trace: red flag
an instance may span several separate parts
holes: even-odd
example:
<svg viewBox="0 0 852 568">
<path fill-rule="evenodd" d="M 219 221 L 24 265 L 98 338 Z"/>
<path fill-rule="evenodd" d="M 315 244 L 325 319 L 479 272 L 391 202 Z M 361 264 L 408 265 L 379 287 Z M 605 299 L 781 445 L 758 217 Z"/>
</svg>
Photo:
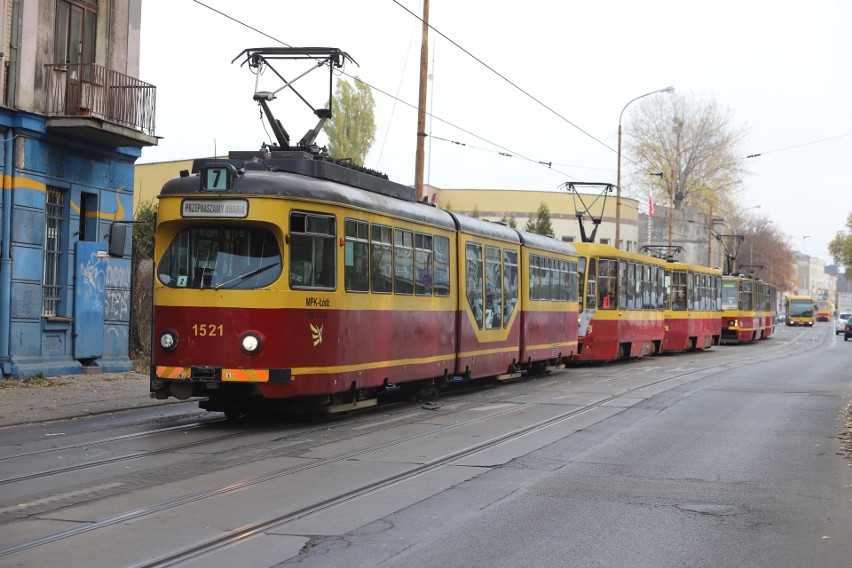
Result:
<svg viewBox="0 0 852 568">
<path fill-rule="evenodd" d="M 653 201 L 651 193 L 649 191 L 649 211 L 648 215 L 652 217 L 654 213 L 653 205 Z"/>
</svg>

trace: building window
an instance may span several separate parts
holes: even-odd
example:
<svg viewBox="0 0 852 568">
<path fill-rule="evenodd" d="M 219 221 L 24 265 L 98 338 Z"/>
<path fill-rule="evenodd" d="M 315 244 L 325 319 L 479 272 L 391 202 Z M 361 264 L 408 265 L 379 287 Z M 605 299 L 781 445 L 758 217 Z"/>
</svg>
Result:
<svg viewBox="0 0 852 568">
<path fill-rule="evenodd" d="M 42 280 L 43 302 L 42 312 L 44 316 L 57 316 L 61 297 L 61 284 L 60 275 L 62 222 L 64 213 L 64 195 L 62 191 L 56 188 L 48 187 L 45 211 L 44 267 Z"/>
<path fill-rule="evenodd" d="M 600 241 L 601 244 L 610 244 L 610 239 L 606 238 L 601 238 Z"/>
<path fill-rule="evenodd" d="M 575 242 L 575 237 L 573 236 L 562 236 L 562 241 L 565 242 Z"/>
<path fill-rule="evenodd" d="M 66 0 L 57 0 L 56 4 L 57 10 L 56 21 L 55 52 L 56 62 L 74 65 L 94 63 L 95 49 L 95 40 L 97 24 L 97 1 L 93 0 L 89 1 L 79 0 L 70 1 Z M 85 70 L 84 75 L 85 80 L 91 80 L 91 70 Z M 71 68 L 71 79 L 77 79 L 77 69 Z"/>
</svg>

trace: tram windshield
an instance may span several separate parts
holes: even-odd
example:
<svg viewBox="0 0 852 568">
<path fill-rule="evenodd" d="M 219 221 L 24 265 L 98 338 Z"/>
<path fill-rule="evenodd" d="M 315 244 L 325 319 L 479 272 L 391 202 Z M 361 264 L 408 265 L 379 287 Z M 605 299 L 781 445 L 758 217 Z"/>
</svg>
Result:
<svg viewBox="0 0 852 568">
<path fill-rule="evenodd" d="M 739 306 L 738 293 L 738 286 L 736 281 L 723 281 L 722 286 L 722 310 L 737 310 Z"/>
<path fill-rule="evenodd" d="M 158 279 L 168 287 L 205 289 L 250 289 L 268 286 L 280 276 L 282 268 L 281 253 L 276 239 L 269 230 L 262 228 L 208 227 L 191 227 L 180 232 L 171 243 L 161 258 L 157 271 Z"/>
</svg>

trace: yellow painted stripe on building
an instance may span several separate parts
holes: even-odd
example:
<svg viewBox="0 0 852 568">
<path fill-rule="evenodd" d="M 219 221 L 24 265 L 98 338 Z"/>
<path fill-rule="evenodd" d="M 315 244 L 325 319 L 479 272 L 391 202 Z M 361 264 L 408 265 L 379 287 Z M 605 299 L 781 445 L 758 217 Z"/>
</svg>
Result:
<svg viewBox="0 0 852 568">
<path fill-rule="evenodd" d="M 46 190 L 46 185 L 40 182 L 24 177 L 16 177 L 5 175 L 3 177 L 3 189 L 20 188 L 25 188 L 45 192 Z"/>
<path fill-rule="evenodd" d="M 236 382 L 269 382 L 269 370 L 263 369 L 222 369 L 222 373 L 221 377 L 223 382 L 231 381 Z"/>
<path fill-rule="evenodd" d="M 156 366 L 156 373 L 158 377 L 168 379 L 187 379 L 191 378 L 191 368 L 178 367 Z"/>
</svg>

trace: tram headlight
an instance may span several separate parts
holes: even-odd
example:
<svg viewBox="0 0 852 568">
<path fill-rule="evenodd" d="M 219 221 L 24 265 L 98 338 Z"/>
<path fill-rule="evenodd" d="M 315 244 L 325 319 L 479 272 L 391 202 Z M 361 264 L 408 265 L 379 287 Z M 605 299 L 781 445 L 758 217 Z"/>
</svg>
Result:
<svg viewBox="0 0 852 568">
<path fill-rule="evenodd" d="M 259 334 L 252 332 L 247 332 L 240 338 L 240 348 L 248 355 L 259 353 L 262 347 L 262 342 Z"/>
<path fill-rule="evenodd" d="M 160 336 L 160 345 L 163 350 L 167 352 L 171 352 L 175 350 L 178 344 L 178 337 L 176 332 L 172 330 L 165 330 Z"/>
</svg>

